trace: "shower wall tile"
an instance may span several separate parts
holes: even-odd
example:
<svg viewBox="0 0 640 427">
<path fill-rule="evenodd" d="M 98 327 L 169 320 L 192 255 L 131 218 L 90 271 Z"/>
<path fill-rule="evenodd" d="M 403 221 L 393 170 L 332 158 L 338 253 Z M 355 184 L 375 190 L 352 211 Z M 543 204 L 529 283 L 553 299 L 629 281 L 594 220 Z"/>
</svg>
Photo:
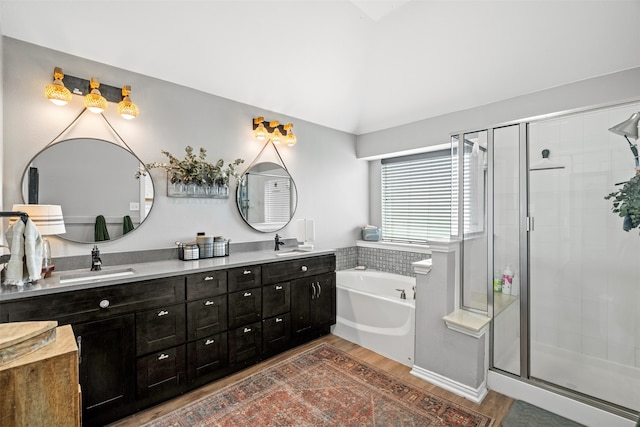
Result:
<svg viewBox="0 0 640 427">
<path fill-rule="evenodd" d="M 357 264 L 370 269 L 392 273 L 401 275 L 415 277 L 412 265 L 414 262 L 430 258 L 431 256 L 427 254 L 421 253 L 365 247 L 357 247 Z"/>
</svg>

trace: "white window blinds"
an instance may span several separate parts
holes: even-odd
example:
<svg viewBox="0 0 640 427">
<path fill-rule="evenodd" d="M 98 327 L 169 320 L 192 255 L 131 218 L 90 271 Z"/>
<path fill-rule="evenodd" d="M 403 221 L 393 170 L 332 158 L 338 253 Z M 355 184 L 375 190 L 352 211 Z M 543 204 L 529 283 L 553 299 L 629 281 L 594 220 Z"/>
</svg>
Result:
<svg viewBox="0 0 640 427">
<path fill-rule="evenodd" d="M 451 232 L 451 154 L 449 149 L 427 153 L 382 160 L 382 240 L 387 241 L 410 243 L 425 243 L 429 239 L 449 237 Z"/>
</svg>

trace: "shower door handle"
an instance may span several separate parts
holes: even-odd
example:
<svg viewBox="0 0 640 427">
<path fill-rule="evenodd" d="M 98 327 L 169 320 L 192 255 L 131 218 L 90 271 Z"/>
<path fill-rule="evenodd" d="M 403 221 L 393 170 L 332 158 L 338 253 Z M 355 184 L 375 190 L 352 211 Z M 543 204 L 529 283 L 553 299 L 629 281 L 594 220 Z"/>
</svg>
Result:
<svg viewBox="0 0 640 427">
<path fill-rule="evenodd" d="M 527 217 L 526 220 L 526 231 L 529 232 L 534 231 L 534 217 Z"/>
</svg>

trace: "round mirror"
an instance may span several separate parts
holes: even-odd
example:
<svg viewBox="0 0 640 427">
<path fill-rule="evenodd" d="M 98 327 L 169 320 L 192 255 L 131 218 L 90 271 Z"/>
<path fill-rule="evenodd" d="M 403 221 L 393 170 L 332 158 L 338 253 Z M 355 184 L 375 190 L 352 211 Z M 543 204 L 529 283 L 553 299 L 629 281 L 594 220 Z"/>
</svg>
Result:
<svg viewBox="0 0 640 427">
<path fill-rule="evenodd" d="M 247 224 L 256 230 L 262 232 L 275 232 L 285 227 L 293 217 L 297 206 L 297 191 L 294 181 L 287 171 L 280 165 L 270 162 L 256 163 L 242 175 L 237 188 L 237 206 L 242 217 Z"/>
<path fill-rule="evenodd" d="M 24 203 L 35 204 L 52 204 L 61 206 L 67 232 L 58 236 L 71 241 L 83 243 L 92 243 L 105 240 L 114 240 L 132 231 L 142 223 L 149 214 L 154 198 L 154 186 L 149 174 L 136 179 L 136 172 L 144 165 L 134 154 L 117 144 L 103 140 L 84 138 L 79 138 L 60 141 L 46 147 L 35 156 L 26 168 L 22 181 L 22 191 Z"/>
</svg>

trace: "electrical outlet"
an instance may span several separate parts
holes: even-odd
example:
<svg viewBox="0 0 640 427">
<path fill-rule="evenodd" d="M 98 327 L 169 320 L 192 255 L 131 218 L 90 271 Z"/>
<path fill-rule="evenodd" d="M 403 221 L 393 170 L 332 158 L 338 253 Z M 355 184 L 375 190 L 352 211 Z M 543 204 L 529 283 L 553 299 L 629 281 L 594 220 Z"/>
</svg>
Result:
<svg viewBox="0 0 640 427">
<path fill-rule="evenodd" d="M 135 211 L 139 210 L 139 206 L 140 206 L 138 202 L 130 202 L 130 205 L 129 210 L 131 211 Z"/>
</svg>

